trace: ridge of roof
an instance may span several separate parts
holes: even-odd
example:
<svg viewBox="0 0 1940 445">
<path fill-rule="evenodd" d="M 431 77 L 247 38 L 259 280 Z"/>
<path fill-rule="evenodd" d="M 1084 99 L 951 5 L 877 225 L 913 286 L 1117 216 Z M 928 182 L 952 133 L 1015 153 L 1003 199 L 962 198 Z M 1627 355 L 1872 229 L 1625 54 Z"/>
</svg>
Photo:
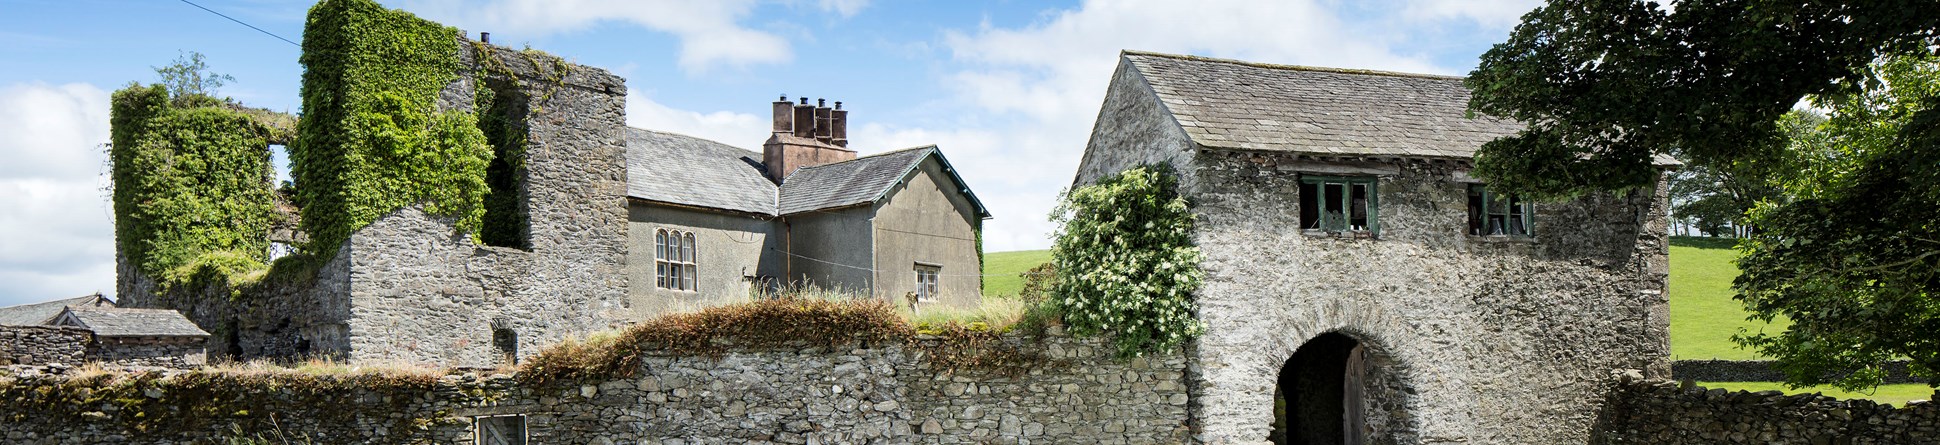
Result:
<svg viewBox="0 0 1940 445">
<path fill-rule="evenodd" d="M 1277 64 L 1192 55 L 1162 53 L 1136 50 L 1121 50 L 1121 56 L 1140 56 L 1157 57 L 1202 62 L 1231 64 L 1258 68 L 1318 72 L 1341 74 L 1364 75 L 1419 78 L 1443 80 L 1464 80 L 1466 76 L 1458 76 L 1379 70 L 1312 66 L 1305 65 Z"/>
<path fill-rule="evenodd" d="M 805 170 L 834 166 L 840 166 L 847 163 L 868 160 L 872 158 L 898 154 L 916 150 L 923 150 L 927 149 L 934 150 L 938 149 L 937 145 L 933 144 L 894 150 L 862 156 L 853 159 L 831 163 L 798 167 L 795 172 L 791 172 L 790 176 Z M 782 182 L 786 184 L 786 177 Z"/>
</svg>

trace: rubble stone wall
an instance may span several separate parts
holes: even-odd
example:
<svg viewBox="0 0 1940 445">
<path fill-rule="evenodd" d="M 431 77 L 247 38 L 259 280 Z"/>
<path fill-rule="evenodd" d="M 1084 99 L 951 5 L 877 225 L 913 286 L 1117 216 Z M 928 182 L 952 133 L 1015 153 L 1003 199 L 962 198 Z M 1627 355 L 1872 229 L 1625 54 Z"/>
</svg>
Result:
<svg viewBox="0 0 1940 445">
<path fill-rule="evenodd" d="M 26 444 L 105 443 L 218 443 L 250 433 L 305 438 L 316 443 L 475 443 L 475 424 L 480 417 L 522 415 L 529 443 L 769 443 L 1010 444 L 1087 443 L 1160 444 L 1189 443 L 1184 354 L 1177 352 L 1127 360 L 1113 357 L 1114 349 L 1101 342 L 1053 335 L 1036 344 L 1048 356 L 1044 366 L 1018 375 L 971 370 L 932 370 L 917 349 L 898 343 L 774 350 L 733 349 L 717 357 L 656 354 L 646 357 L 636 377 L 530 386 L 509 375 L 453 374 L 426 385 L 371 384 L 330 391 L 308 391 L 315 379 L 287 378 L 283 381 L 214 385 L 206 390 L 187 387 L 211 379 L 180 376 L 104 389 L 64 383 L 61 377 L 0 378 L 0 401 L 0 418 L 10 422 L 0 434 L 0 442 Z M 87 404 L 88 397 L 128 398 L 102 391 L 126 391 L 138 402 Z M 196 408 L 171 414 L 166 424 L 147 420 L 182 403 Z M 241 391 L 212 396 L 203 391 Z"/>
<path fill-rule="evenodd" d="M 39 365 L 55 363 L 77 365 L 82 362 L 85 352 L 85 345 L 89 342 L 91 334 L 87 329 L 57 326 L 0 326 L 0 365 Z"/>
<path fill-rule="evenodd" d="M 204 339 L 199 337 L 98 337 L 87 346 L 86 357 L 88 361 L 113 366 L 135 366 L 177 368 L 184 369 L 198 367 L 207 362 Z"/>
<path fill-rule="evenodd" d="M 1674 379 L 1710 382 L 1776 382 L 1785 380 L 1784 373 L 1773 367 L 1773 362 L 1766 360 L 1679 360 L 1672 364 Z M 1884 367 L 1886 375 L 1883 379 L 1882 384 L 1924 383 L 1924 380 L 1911 374 L 1908 360 L 1888 361 Z"/>
<path fill-rule="evenodd" d="M 1919 444 L 1940 443 L 1940 404 L 1926 403 L 1897 407 L 1864 400 L 1842 400 L 1813 394 L 1785 395 L 1776 391 L 1749 392 L 1697 387 L 1683 388 L 1671 381 L 1635 379 L 1616 383 L 1599 418 L 1593 445 L 1638 444 L 1671 445 L 1794 444 Z"/>
</svg>

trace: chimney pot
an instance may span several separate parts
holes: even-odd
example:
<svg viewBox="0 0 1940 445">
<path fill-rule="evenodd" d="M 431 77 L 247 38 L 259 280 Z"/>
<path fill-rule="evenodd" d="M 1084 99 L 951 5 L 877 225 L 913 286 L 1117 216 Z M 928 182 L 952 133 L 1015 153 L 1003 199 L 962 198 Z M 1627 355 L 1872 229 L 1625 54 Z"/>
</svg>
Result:
<svg viewBox="0 0 1940 445">
<path fill-rule="evenodd" d="M 837 101 L 836 100 L 834 109 L 839 110 L 841 109 L 842 103 L 841 101 Z"/>
<path fill-rule="evenodd" d="M 800 105 L 807 105 L 808 103 L 808 98 L 804 97 L 800 97 Z"/>
<path fill-rule="evenodd" d="M 785 93 L 784 93 L 782 94 L 781 94 L 778 100 L 778 102 L 786 102 L 788 101 Z"/>
<path fill-rule="evenodd" d="M 827 106 L 826 101 L 826 99 L 821 98 L 817 98 L 817 106 L 820 107 L 825 107 Z"/>
<path fill-rule="evenodd" d="M 480 39 L 481 43 L 490 43 L 490 32 L 480 32 Z"/>
</svg>

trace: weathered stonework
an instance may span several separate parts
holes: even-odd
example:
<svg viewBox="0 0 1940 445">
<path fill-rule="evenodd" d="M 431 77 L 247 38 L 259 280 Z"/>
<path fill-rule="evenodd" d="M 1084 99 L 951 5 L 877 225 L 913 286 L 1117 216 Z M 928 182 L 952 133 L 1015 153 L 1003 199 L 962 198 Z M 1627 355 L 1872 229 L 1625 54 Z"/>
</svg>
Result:
<svg viewBox="0 0 1940 445">
<path fill-rule="evenodd" d="M 1662 380 L 1628 379 L 1614 384 L 1597 425 L 1593 445 L 1637 444 L 1668 445 L 1725 444 L 1921 444 L 1940 443 L 1940 404 L 1930 402 L 1901 407 L 1879 404 L 1864 400 L 1840 400 L 1817 395 L 1785 395 L 1776 391 L 1750 392 L 1697 387 L 1681 388 L 1678 383 Z"/>
<path fill-rule="evenodd" d="M 86 347 L 86 358 L 88 362 L 113 366 L 158 367 L 186 369 L 198 367 L 206 364 L 205 341 L 199 337 L 110 337 L 96 336 Z"/>
<path fill-rule="evenodd" d="M 916 350 L 899 344 L 754 350 L 734 348 L 717 358 L 656 354 L 645 358 L 639 377 L 529 387 L 506 375 L 453 374 L 427 386 L 369 383 L 340 392 L 313 393 L 288 383 L 251 391 L 245 397 L 178 415 L 168 426 L 137 430 L 136 410 L 64 405 L 34 408 L 26 404 L 0 404 L 0 418 L 12 422 L 0 436 L 7 443 L 34 444 L 89 443 L 161 444 L 211 442 L 237 437 L 236 431 L 304 438 L 320 443 L 473 443 L 474 416 L 523 415 L 530 443 L 662 443 L 701 444 L 753 443 L 1024 444 L 1073 443 L 1163 444 L 1189 441 L 1184 356 L 1175 352 L 1131 360 L 1113 358 L 1113 349 L 1099 342 L 1052 335 L 1040 346 L 1055 364 L 1015 377 L 971 371 L 948 372 L 929 368 Z M 28 397 L 34 401 L 75 396 L 54 380 L 0 378 L 0 397 Z M 142 389 L 157 404 L 173 403 L 169 384 Z M 35 387 L 58 388 L 50 395 L 33 395 Z"/>
<path fill-rule="evenodd" d="M 86 329 L 54 326 L 0 326 L 0 366 L 11 365 L 42 365 L 56 363 L 74 365 L 81 363 L 86 352 L 85 345 L 91 340 L 91 334 Z"/>
</svg>

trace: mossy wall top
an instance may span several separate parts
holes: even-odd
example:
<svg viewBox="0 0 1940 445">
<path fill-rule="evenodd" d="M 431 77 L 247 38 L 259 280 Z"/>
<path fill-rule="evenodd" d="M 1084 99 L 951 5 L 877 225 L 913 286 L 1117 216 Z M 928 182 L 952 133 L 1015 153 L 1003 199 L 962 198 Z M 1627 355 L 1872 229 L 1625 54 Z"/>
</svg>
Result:
<svg viewBox="0 0 1940 445">
<path fill-rule="evenodd" d="M 323 0 L 311 9 L 305 29 L 301 62 L 305 69 L 302 91 L 304 115 L 291 151 L 292 172 L 304 230 L 312 237 L 308 251 L 330 258 L 350 233 L 399 208 L 423 202 L 431 213 L 454 217 L 461 232 L 476 233 L 483 210 L 484 170 L 493 155 L 471 112 L 440 112 L 435 108 L 439 91 L 460 77 L 459 31 L 400 11 L 386 9 L 369 0 Z"/>
<path fill-rule="evenodd" d="M 155 277 L 209 254 L 262 262 L 267 253 L 272 206 L 271 164 L 269 142 L 274 131 L 222 100 L 201 96 L 171 97 L 166 87 L 133 85 L 112 94 L 112 146 L 110 152 L 118 250 L 143 273 Z"/>
</svg>

